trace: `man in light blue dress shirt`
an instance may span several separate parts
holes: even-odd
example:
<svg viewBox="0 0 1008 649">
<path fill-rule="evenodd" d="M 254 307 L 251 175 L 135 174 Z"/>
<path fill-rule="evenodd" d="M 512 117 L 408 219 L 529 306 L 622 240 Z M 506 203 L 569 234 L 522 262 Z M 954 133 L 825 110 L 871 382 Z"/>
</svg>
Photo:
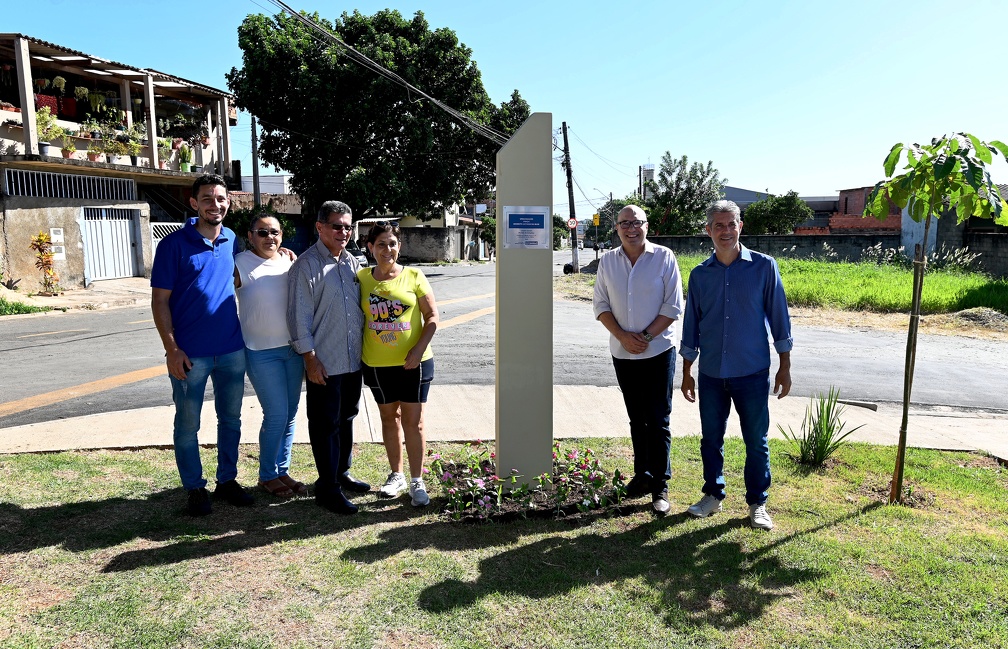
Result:
<svg viewBox="0 0 1008 649">
<path fill-rule="evenodd" d="M 721 200 L 708 207 L 706 231 L 713 241 L 716 252 L 692 271 L 689 278 L 680 352 L 683 359 L 682 393 L 690 403 L 696 400 L 698 390 L 702 433 L 701 447 L 704 481 L 702 499 L 687 510 L 692 516 L 705 517 L 720 511 L 725 494 L 723 443 L 728 416 L 733 402 L 738 413 L 746 451 L 744 478 L 749 515 L 753 527 L 770 530 L 774 526 L 765 506 L 771 481 L 767 435 L 769 430 L 770 356 L 767 331 L 779 356 L 779 368 L 774 379 L 773 391 L 781 399 L 791 391 L 790 352 L 793 346 L 787 302 L 776 261 L 772 257 L 746 249 L 739 241 L 742 226 L 739 207 L 733 201 Z M 696 383 L 690 370 L 699 355 L 699 368 Z"/>
<path fill-rule="evenodd" d="M 675 368 L 675 331 L 673 325 L 683 311 L 681 275 L 675 256 L 671 250 L 647 240 L 647 216 L 639 206 L 627 205 L 617 216 L 616 225 L 622 245 L 602 255 L 599 261 L 593 300 L 594 314 L 610 333 L 610 349 L 617 378 L 628 413 L 634 456 L 634 475 L 627 485 L 627 498 L 635 498 L 650 494 L 654 511 L 661 516 L 669 511 L 667 483 L 671 476 L 669 459 L 672 382 Z"/>
<path fill-rule="evenodd" d="M 327 201 L 318 209 L 316 225 L 319 240 L 295 261 L 288 274 L 288 307 L 287 320 L 292 346 L 304 358 L 306 378 L 306 403 L 309 437 L 319 477 L 315 485 L 315 500 L 321 506 L 338 514 L 354 514 L 358 509 L 343 492 L 365 493 L 370 490 L 370 485 L 352 476 L 349 471 L 352 460 L 353 421 L 357 414 L 362 387 L 361 357 L 364 319 L 360 307 L 359 262 L 345 249 L 353 229 L 351 207 L 340 201 Z"/>
</svg>

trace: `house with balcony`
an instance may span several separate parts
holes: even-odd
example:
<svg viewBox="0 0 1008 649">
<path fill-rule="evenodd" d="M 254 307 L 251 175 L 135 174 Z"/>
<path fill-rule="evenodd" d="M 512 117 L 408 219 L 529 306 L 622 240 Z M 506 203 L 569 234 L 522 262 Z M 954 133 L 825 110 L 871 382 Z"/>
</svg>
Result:
<svg viewBox="0 0 1008 649">
<path fill-rule="evenodd" d="M 231 163 L 230 128 L 238 119 L 230 93 L 170 74 L 112 61 L 23 34 L 0 33 L 0 270 L 5 278 L 21 279 L 20 287 L 35 291 L 41 278 L 28 242 L 41 231 L 52 238 L 55 268 L 62 288 L 82 287 L 95 280 L 149 275 L 153 254 L 151 222 L 181 222 L 186 214 L 192 182 L 203 171 L 222 174 L 234 188 L 240 188 L 240 175 Z M 40 123 L 51 137 L 54 124 L 60 136 L 47 143 L 40 135 Z"/>
</svg>

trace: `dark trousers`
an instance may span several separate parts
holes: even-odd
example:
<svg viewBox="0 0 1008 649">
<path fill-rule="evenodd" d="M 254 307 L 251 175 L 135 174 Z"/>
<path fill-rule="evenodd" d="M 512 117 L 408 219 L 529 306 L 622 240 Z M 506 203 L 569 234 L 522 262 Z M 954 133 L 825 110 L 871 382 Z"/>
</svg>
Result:
<svg viewBox="0 0 1008 649">
<path fill-rule="evenodd" d="M 669 424 L 672 407 L 672 387 L 675 368 L 675 347 L 654 357 L 642 359 L 613 359 L 614 368 L 630 421 L 630 431 L 634 455 L 634 474 L 651 482 L 653 491 L 660 491 L 671 477 L 671 469 L 669 460 L 671 437 Z"/>
<path fill-rule="evenodd" d="M 350 469 L 353 440 L 353 421 L 357 414 L 362 386 L 362 373 L 358 371 L 349 373 L 329 376 L 323 386 L 306 380 L 306 410 L 310 442 L 319 477 L 315 493 L 324 493 L 338 488 L 337 477 Z"/>
</svg>

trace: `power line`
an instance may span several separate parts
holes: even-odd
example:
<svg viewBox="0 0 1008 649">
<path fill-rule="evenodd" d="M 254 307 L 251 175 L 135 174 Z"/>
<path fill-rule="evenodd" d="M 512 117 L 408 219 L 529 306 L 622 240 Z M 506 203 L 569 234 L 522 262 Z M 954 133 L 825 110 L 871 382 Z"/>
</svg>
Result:
<svg viewBox="0 0 1008 649">
<path fill-rule="evenodd" d="M 474 132 L 500 146 L 504 146 L 508 139 L 505 135 L 473 119 L 414 86 L 397 74 L 379 64 L 346 43 L 331 32 L 292 8 L 281 0 L 269 0 L 317 35 L 321 35 L 323 39 L 341 48 L 350 60 L 400 86 L 425 98 Z"/>
<path fill-rule="evenodd" d="M 596 152 L 583 141 L 570 127 L 567 131 L 584 146 L 590 152 L 597 157 L 604 163 L 618 173 L 632 177 L 636 175 L 635 173 L 621 170 L 612 165 L 616 165 L 630 169 L 634 168 L 629 165 L 623 165 L 610 160 L 602 156 Z"/>
</svg>

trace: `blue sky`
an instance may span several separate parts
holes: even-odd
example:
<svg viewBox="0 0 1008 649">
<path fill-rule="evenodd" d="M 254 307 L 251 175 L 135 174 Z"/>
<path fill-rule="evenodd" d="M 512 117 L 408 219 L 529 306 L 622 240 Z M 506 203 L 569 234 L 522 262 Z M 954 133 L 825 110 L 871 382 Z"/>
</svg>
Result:
<svg viewBox="0 0 1008 649">
<path fill-rule="evenodd" d="M 288 4 L 332 18 L 355 9 L 368 14 L 389 6 L 409 17 L 421 9 L 432 27 L 450 27 L 472 51 L 492 100 L 499 104 L 517 88 L 535 111 L 551 112 L 556 130 L 565 120 L 570 128 L 577 217 L 585 219 L 609 192 L 621 197 L 636 188 L 637 166 L 646 163 L 658 165 L 664 152 L 702 162 L 712 161 L 731 186 L 781 193 L 793 189 L 805 196 L 830 195 L 841 189 L 871 185 L 882 178 L 882 161 L 894 142 L 928 141 L 933 136 L 965 129 L 983 139 L 1008 141 L 1008 41 L 1002 33 L 1008 22 L 1008 3 L 999 1 L 853 0 L 842 2 L 694 2 L 640 0 L 636 2 L 456 1 L 338 3 L 307 0 Z M 170 2 L 90 0 L 85 11 L 83 0 L 34 0 L 6 3 L 0 19 L 0 32 L 20 32 L 130 65 L 153 68 L 226 90 L 224 74 L 242 61 L 235 30 L 248 13 L 276 13 L 267 0 L 177 0 Z M 251 167 L 249 121 L 244 114 L 233 131 L 234 152 L 247 174 Z M 569 211 L 562 169 L 554 164 L 554 210 L 565 217 Z M 1008 164 L 998 156 L 992 169 L 997 182 L 1008 182 Z"/>
</svg>

